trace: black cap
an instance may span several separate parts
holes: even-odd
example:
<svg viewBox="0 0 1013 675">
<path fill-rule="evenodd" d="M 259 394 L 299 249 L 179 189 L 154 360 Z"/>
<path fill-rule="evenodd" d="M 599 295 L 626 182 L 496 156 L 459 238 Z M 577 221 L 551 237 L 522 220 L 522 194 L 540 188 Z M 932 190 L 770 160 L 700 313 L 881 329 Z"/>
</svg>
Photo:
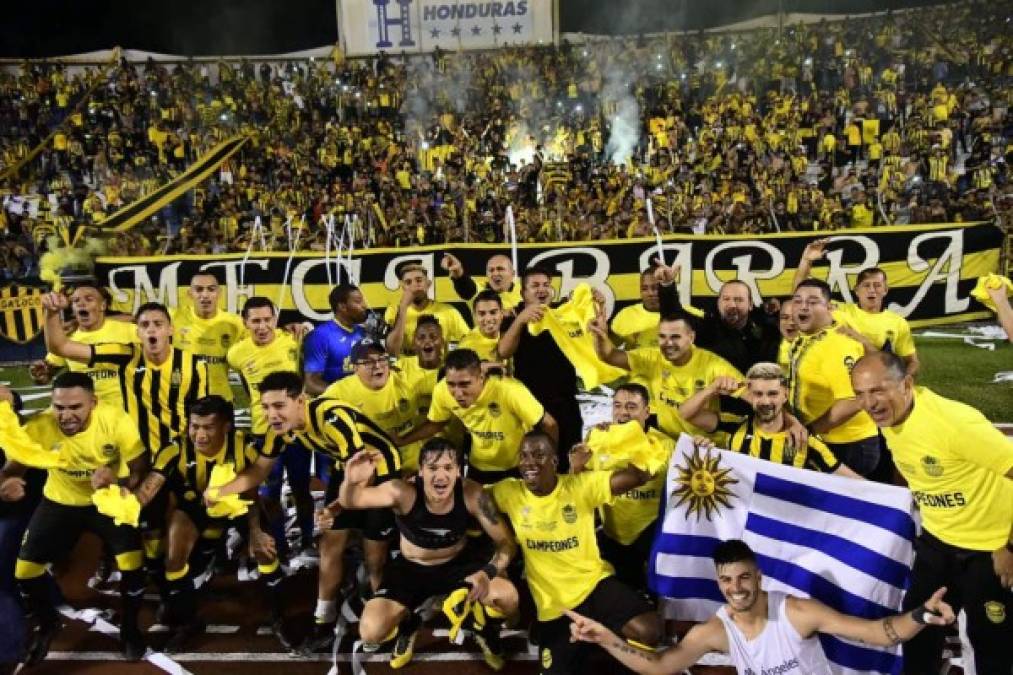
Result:
<svg viewBox="0 0 1013 675">
<path fill-rule="evenodd" d="M 382 342 L 368 338 L 365 338 L 356 343 L 352 348 L 350 354 L 350 360 L 353 364 L 361 361 L 365 359 L 371 351 L 386 355 L 386 350 Z"/>
</svg>

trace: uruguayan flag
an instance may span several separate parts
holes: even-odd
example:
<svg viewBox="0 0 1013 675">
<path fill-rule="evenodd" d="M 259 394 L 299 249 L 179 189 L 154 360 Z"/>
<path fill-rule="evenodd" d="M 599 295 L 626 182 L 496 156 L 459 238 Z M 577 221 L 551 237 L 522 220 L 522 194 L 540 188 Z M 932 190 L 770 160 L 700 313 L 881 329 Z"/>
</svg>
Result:
<svg viewBox="0 0 1013 675">
<path fill-rule="evenodd" d="M 910 492 L 906 489 L 793 468 L 727 451 L 697 449 L 690 438 L 683 434 L 670 462 L 661 525 L 650 558 L 649 573 L 652 590 L 667 599 L 664 604 L 667 618 L 701 621 L 709 618 L 723 603 L 711 557 L 715 545 L 727 539 L 742 539 L 756 552 L 765 588 L 816 599 L 841 612 L 865 618 L 878 618 L 898 612 L 911 567 L 915 532 Z M 837 673 L 900 673 L 900 648 L 878 648 L 820 634 L 821 642 Z"/>
</svg>

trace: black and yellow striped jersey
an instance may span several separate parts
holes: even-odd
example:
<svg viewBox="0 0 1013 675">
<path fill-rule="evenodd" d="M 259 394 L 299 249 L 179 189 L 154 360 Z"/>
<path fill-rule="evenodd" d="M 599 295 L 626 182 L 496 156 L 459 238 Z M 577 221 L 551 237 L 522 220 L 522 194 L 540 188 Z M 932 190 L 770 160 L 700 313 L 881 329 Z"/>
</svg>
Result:
<svg viewBox="0 0 1013 675">
<path fill-rule="evenodd" d="M 186 499 L 200 497 L 207 488 L 213 468 L 218 465 L 232 464 L 237 474 L 258 459 L 259 454 L 253 443 L 253 439 L 242 431 L 236 430 L 227 435 L 226 440 L 219 452 L 210 457 L 198 451 L 187 435 L 182 435 L 156 453 L 151 469 L 165 476 L 167 486 L 179 497 Z"/>
<path fill-rule="evenodd" d="M 321 398 L 309 401 L 305 405 L 305 425 L 301 430 L 286 434 L 279 434 L 272 429 L 268 430 L 261 453 L 270 458 L 278 457 L 288 443 L 299 442 L 308 450 L 322 452 L 336 460 L 339 470 L 343 462 L 362 449 L 369 448 L 380 452 L 381 458 L 376 467 L 377 477 L 397 475 L 401 467 L 400 452 L 381 427 L 360 411 L 338 400 Z"/>
<path fill-rule="evenodd" d="M 718 431 L 723 431 L 729 434 L 728 448 L 733 451 L 780 464 L 829 473 L 833 472 L 839 467 L 840 462 L 826 444 L 813 435 L 809 435 L 806 447 L 793 448 L 786 431 L 778 432 L 766 432 L 757 426 L 753 415 L 743 416 L 731 416 L 723 414 L 718 424 Z"/>
<path fill-rule="evenodd" d="M 91 356 L 88 363 L 89 367 L 104 366 L 118 370 L 122 397 L 126 411 L 136 421 L 143 444 L 153 455 L 185 431 L 187 405 L 209 394 L 207 365 L 202 358 L 191 352 L 171 347 L 168 357 L 158 366 L 145 359 L 140 344 L 106 343 L 91 346 Z"/>
</svg>

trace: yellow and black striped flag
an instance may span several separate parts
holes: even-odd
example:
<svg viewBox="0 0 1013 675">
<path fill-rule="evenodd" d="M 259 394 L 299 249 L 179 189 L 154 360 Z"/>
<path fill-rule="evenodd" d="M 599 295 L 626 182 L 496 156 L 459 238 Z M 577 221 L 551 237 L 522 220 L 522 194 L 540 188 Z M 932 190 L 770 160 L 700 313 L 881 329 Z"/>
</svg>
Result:
<svg viewBox="0 0 1013 675">
<path fill-rule="evenodd" d="M 25 344 L 31 341 L 40 334 L 44 325 L 44 315 L 42 305 L 42 296 L 46 289 L 39 287 L 17 287 L 12 285 L 0 289 L 0 336 L 9 341 L 20 344 Z"/>
</svg>

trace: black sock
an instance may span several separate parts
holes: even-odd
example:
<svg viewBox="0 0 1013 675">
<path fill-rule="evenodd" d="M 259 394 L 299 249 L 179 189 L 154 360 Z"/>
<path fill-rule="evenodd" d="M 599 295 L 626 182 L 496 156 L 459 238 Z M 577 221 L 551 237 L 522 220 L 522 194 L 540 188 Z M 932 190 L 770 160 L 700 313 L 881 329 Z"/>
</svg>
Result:
<svg viewBox="0 0 1013 675">
<path fill-rule="evenodd" d="M 28 579 L 18 579 L 17 583 L 26 608 L 30 614 L 34 616 L 40 627 L 59 623 L 59 615 L 51 597 L 51 575 L 47 572 L 39 576 Z"/>
<path fill-rule="evenodd" d="M 167 614 L 166 619 L 171 626 L 181 626 L 190 623 L 195 617 L 197 608 L 196 603 L 196 595 L 192 577 L 188 574 L 180 578 L 166 582 L 167 591 L 166 602 Z"/>
<path fill-rule="evenodd" d="M 279 620 L 283 617 L 285 603 L 283 597 L 284 575 L 280 566 L 279 566 L 269 573 L 260 572 L 260 579 L 264 586 L 271 615 L 272 622 Z"/>
<path fill-rule="evenodd" d="M 130 571 L 121 571 L 120 591 L 123 604 L 123 618 L 121 626 L 121 632 L 139 634 L 138 617 L 145 589 L 145 572 L 139 569 Z"/>
</svg>

